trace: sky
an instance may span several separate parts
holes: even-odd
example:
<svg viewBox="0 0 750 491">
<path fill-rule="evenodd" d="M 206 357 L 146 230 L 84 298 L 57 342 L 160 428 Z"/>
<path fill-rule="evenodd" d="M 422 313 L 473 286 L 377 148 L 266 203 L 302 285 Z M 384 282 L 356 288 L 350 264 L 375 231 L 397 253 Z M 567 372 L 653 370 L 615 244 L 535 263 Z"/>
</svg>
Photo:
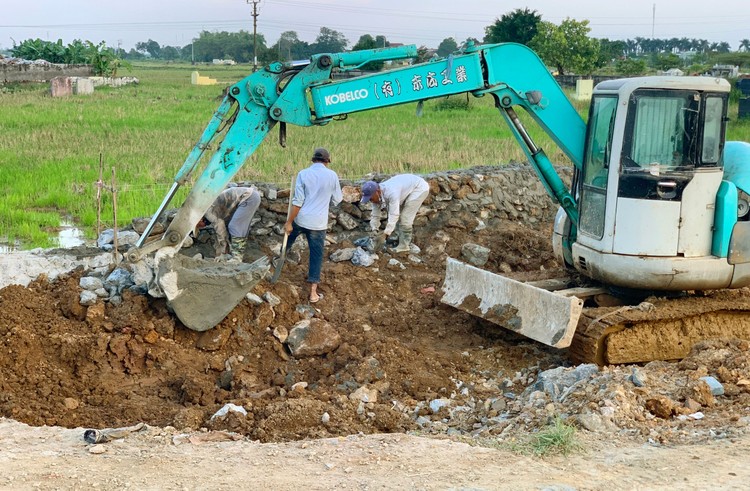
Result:
<svg viewBox="0 0 750 491">
<path fill-rule="evenodd" d="M 352 47 L 362 34 L 385 35 L 388 41 L 436 48 L 443 39 L 453 37 L 459 44 L 470 36 L 482 40 L 485 27 L 492 24 L 504 14 L 519 8 L 534 10 L 545 20 L 558 24 L 567 17 L 577 20 L 590 20 L 591 37 L 616 39 L 685 37 L 729 42 L 732 50 L 738 49 L 740 40 L 750 38 L 750 5 L 748 0 L 583 0 L 539 0 L 522 3 L 486 0 L 236 0 L 0 0 L 0 49 L 8 49 L 26 39 L 37 38 L 54 41 L 61 38 L 65 44 L 75 39 L 105 42 L 112 47 L 133 48 L 137 42 L 153 39 L 161 45 L 185 46 L 203 30 L 236 32 L 242 29 L 253 32 L 253 1 L 257 3 L 257 31 L 265 36 L 268 45 L 274 44 L 283 31 L 296 31 L 301 40 L 313 43 L 322 26 L 342 32 Z"/>
</svg>

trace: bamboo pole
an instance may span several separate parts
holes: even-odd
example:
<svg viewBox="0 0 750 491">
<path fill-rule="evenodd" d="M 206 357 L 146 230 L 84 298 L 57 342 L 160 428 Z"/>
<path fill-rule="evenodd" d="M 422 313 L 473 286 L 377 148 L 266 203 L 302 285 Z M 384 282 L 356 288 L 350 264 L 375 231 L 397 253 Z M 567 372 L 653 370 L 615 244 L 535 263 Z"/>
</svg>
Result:
<svg viewBox="0 0 750 491">
<path fill-rule="evenodd" d="M 114 260 L 115 264 L 119 264 L 118 242 L 117 235 L 118 228 L 117 221 L 117 199 L 116 176 L 116 171 L 114 167 L 112 169 L 112 184 L 111 191 L 112 189 L 113 209 L 113 222 L 114 220 L 113 229 L 114 233 L 113 234 L 114 249 L 113 250 L 114 256 Z"/>
<path fill-rule="evenodd" d="M 100 151 L 99 160 L 99 179 L 95 184 L 97 188 L 96 194 L 97 204 L 97 240 L 101 232 L 101 212 L 102 188 L 104 187 L 103 178 L 103 159 L 102 154 Z"/>
</svg>

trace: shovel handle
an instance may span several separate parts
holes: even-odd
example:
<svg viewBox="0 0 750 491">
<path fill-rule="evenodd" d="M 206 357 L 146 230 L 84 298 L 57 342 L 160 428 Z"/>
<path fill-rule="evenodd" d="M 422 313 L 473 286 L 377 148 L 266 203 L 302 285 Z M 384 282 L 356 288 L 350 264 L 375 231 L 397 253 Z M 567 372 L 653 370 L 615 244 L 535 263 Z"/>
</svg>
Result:
<svg viewBox="0 0 750 491">
<path fill-rule="evenodd" d="M 280 255 L 275 266 L 274 273 L 270 282 L 273 284 L 277 282 L 279 278 L 285 261 L 289 234 L 285 229 L 282 245 L 280 251 Z M 287 222 L 291 215 L 292 207 L 292 203 L 296 181 L 296 173 L 292 179 L 291 184 L 287 217 Z"/>
</svg>

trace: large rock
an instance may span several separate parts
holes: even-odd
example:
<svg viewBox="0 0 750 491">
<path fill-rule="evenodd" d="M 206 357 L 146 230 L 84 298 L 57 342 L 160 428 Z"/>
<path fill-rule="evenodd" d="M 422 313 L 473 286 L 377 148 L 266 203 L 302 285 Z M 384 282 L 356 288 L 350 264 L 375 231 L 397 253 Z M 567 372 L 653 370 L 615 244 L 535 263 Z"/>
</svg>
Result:
<svg viewBox="0 0 750 491">
<path fill-rule="evenodd" d="M 341 338 L 338 332 L 327 322 L 316 318 L 307 320 L 303 320 L 295 324 L 290 331 L 286 341 L 293 356 L 298 357 L 306 357 L 323 355 L 336 349 L 340 344 Z"/>
<path fill-rule="evenodd" d="M 354 186 L 342 186 L 343 201 L 347 203 L 355 203 L 361 201 L 361 193 L 358 187 Z"/>
<path fill-rule="evenodd" d="M 490 249 L 474 243 L 467 243 L 462 246 L 461 253 L 464 258 L 471 264 L 480 267 L 484 266 L 489 259 Z"/>
<path fill-rule="evenodd" d="M 352 230 L 358 227 L 358 222 L 352 216 L 345 212 L 340 212 L 337 218 L 337 222 L 346 230 Z"/>
<path fill-rule="evenodd" d="M 598 366 L 595 364 L 583 364 L 573 368 L 558 367 L 554 369 L 546 370 L 540 373 L 535 384 L 530 389 L 537 390 L 545 392 L 551 396 L 553 400 L 558 400 L 561 395 L 568 389 L 578 382 L 586 380 L 591 378 L 598 373 Z"/>
<path fill-rule="evenodd" d="M 336 262 L 350 261 L 354 255 L 357 249 L 355 246 L 351 248 L 347 248 L 339 249 L 333 252 L 330 256 L 331 261 Z"/>
<path fill-rule="evenodd" d="M 378 254 L 371 253 L 365 250 L 360 247 L 358 247 L 354 252 L 351 260 L 353 264 L 359 266 L 368 267 L 375 263 L 379 258 Z"/>
<path fill-rule="evenodd" d="M 132 220 L 132 226 L 135 231 L 139 234 L 143 234 L 151 219 L 150 217 L 140 217 Z M 154 225 L 150 233 L 150 236 L 153 235 L 163 234 L 165 227 L 162 221 L 157 221 Z"/>
</svg>

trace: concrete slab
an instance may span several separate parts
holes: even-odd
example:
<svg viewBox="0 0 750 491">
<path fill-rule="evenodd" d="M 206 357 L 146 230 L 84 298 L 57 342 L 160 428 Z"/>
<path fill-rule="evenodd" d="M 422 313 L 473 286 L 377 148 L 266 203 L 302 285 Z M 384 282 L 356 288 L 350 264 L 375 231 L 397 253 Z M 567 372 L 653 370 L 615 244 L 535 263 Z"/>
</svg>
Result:
<svg viewBox="0 0 750 491">
<path fill-rule="evenodd" d="M 442 302 L 497 324 L 524 336 L 557 348 L 564 348 L 570 346 L 583 306 L 583 301 L 575 296 L 567 297 L 527 284 L 448 258 L 447 260 Z"/>
<path fill-rule="evenodd" d="M 64 77 L 54 77 L 50 82 L 50 93 L 52 97 L 60 97 L 71 96 L 73 93 L 73 88 L 72 81 L 70 77 Z"/>
<path fill-rule="evenodd" d="M 93 81 L 87 78 L 76 77 L 74 80 L 73 89 L 73 93 L 76 95 L 90 95 L 94 93 L 94 86 Z"/>
</svg>

